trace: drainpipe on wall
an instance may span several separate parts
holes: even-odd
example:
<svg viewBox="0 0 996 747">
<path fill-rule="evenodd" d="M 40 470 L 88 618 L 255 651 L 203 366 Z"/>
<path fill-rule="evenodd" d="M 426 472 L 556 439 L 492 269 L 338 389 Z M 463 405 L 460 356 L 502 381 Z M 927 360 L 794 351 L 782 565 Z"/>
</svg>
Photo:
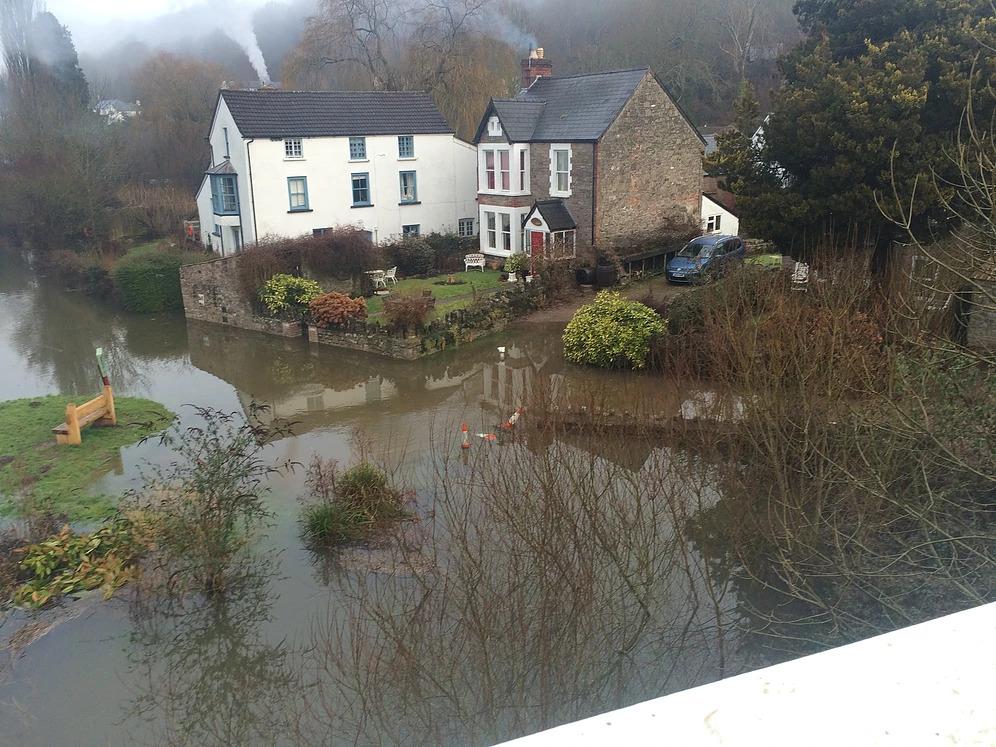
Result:
<svg viewBox="0 0 996 747">
<path fill-rule="evenodd" d="M 254 187 L 252 175 L 251 154 L 250 146 L 256 140 L 253 138 L 247 141 L 246 146 L 247 161 L 252 213 L 254 234 L 254 244 L 258 242 L 258 233 L 256 215 L 254 196 Z M 243 234 L 243 247 L 245 243 Z M 240 218 L 240 228 L 241 226 L 241 216 Z"/>
<path fill-rule="evenodd" d="M 598 196 L 598 140 L 593 145 L 593 164 L 592 187 L 592 205 L 591 228 L 591 245 L 594 249 L 595 243 Z"/>
</svg>

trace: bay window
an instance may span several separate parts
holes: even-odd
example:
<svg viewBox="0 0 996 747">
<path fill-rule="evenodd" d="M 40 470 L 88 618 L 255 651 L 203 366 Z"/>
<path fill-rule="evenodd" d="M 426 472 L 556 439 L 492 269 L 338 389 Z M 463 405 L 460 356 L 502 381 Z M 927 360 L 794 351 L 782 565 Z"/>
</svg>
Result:
<svg viewBox="0 0 996 747">
<path fill-rule="evenodd" d="M 511 215 L 508 213 L 501 213 L 501 223 L 502 245 L 502 249 L 511 253 L 512 246 Z"/>
<path fill-rule="evenodd" d="M 492 211 L 486 211 L 485 214 L 486 225 L 487 247 L 491 249 L 497 249 L 496 213 Z"/>
<path fill-rule="evenodd" d="M 494 190 L 496 185 L 495 162 L 495 151 L 490 149 L 485 149 L 484 152 L 486 180 L 487 189 Z"/>
<path fill-rule="evenodd" d="M 510 155 L 509 150 L 502 150 L 498 151 L 500 168 L 500 189 L 503 191 L 508 191 L 511 189 L 510 178 Z"/>
<path fill-rule="evenodd" d="M 239 205 L 236 180 L 235 175 L 211 175 L 211 181 L 213 212 L 217 215 L 239 215 Z"/>
</svg>

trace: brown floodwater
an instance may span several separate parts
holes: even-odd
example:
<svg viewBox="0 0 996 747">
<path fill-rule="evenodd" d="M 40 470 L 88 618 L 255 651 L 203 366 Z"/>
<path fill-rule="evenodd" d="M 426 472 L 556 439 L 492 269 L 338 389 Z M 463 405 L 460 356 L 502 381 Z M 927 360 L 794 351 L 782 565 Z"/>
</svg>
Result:
<svg viewBox="0 0 996 747">
<path fill-rule="evenodd" d="M 696 459 L 645 440 L 564 436 L 538 442 L 488 444 L 475 435 L 491 431 L 536 392 L 582 404 L 597 397 L 622 414 L 640 409 L 672 414 L 693 411 L 717 396 L 650 376 L 579 369 L 563 361 L 559 325 L 519 325 L 483 340 L 415 362 L 403 362 L 185 320 L 179 315 L 134 316 L 43 283 L 19 263 L 0 264 L 0 400 L 57 393 L 87 396 L 97 388 L 93 349 L 106 349 L 116 393 L 157 399 L 190 421 L 190 404 L 243 412 L 253 401 L 294 422 L 294 435 L 269 446 L 266 457 L 307 463 L 314 453 L 349 463 L 364 442 L 416 495 L 418 560 L 404 565 L 391 550 L 355 548 L 333 556 L 313 554 L 300 539 L 297 522 L 304 471 L 272 477 L 268 505 L 273 514 L 227 599 L 178 605 L 126 592 L 106 603 L 91 597 L 34 615 L 15 611 L 0 624 L 0 743 L 21 745 L 174 744 L 487 744 L 707 681 L 756 665 L 740 654 L 729 628 L 736 596 L 710 575 L 708 563 L 675 535 L 674 511 L 652 515 L 653 530 L 627 528 L 613 552 L 586 555 L 584 542 L 565 560 L 549 550 L 574 542 L 563 532 L 575 525 L 569 511 L 558 517 L 539 511 L 522 526 L 487 503 L 489 494 L 512 495 L 517 489 L 502 473 L 538 463 L 561 479 L 583 472 L 607 489 L 605 504 L 593 509 L 607 528 L 653 491 L 680 492 L 679 487 L 651 484 L 654 464 Z M 114 495 L 138 487 L 141 465 L 171 458 L 152 441 L 126 448 L 92 490 Z M 469 462 L 459 448 L 461 422 L 475 434 Z M 700 471 L 709 487 L 697 500 L 715 500 L 720 490 L 705 464 Z M 549 569 L 564 561 L 584 583 L 566 583 Z M 530 531 L 548 521 L 552 532 L 530 545 Z M 521 474 L 523 495 L 532 490 L 531 475 Z M 641 578 L 647 593 L 632 591 L 634 577 Z"/>
</svg>

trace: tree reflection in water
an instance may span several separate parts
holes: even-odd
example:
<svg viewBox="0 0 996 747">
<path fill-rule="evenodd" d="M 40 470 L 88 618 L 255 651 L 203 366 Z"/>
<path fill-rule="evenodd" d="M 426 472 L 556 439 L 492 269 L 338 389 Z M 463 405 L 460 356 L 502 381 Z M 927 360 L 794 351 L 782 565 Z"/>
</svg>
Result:
<svg viewBox="0 0 996 747">
<path fill-rule="evenodd" d="M 150 591 L 137 593 L 130 606 L 133 628 L 130 655 L 134 680 L 140 683 L 128 708 L 125 725 L 135 743 L 182 745 L 222 745 L 277 744 L 289 733 L 290 701 L 298 682 L 287 641 L 268 640 L 264 627 L 271 621 L 275 594 L 273 587 L 277 558 L 272 554 L 246 559 L 224 593 L 203 597 L 178 599 Z"/>
<path fill-rule="evenodd" d="M 466 464 L 443 456 L 428 484 L 436 485 L 433 517 L 426 522 L 427 543 L 416 553 L 397 543 L 394 575 L 372 574 L 366 568 L 344 579 L 333 604 L 348 611 L 344 621 L 331 613 L 316 623 L 311 661 L 319 684 L 306 695 L 313 719 L 297 738 L 315 744 L 339 740 L 361 744 L 488 744 L 715 679 L 742 665 L 730 663 L 730 613 L 735 601 L 685 539 L 683 528 L 690 514 L 716 501 L 715 478 L 709 459 L 651 445 L 644 465 L 635 471 L 551 437 L 544 442 L 514 443 L 499 449 L 476 449 Z"/>
</svg>

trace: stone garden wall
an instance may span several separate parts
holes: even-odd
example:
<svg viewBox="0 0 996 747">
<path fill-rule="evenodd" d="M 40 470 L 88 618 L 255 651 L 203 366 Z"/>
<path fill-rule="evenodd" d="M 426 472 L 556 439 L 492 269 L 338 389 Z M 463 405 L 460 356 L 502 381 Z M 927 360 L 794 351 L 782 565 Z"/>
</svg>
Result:
<svg viewBox="0 0 996 747">
<path fill-rule="evenodd" d="M 471 308 L 455 311 L 435 320 L 418 332 L 391 330 L 377 323 L 358 322 L 343 328 L 329 328 L 307 327 L 309 342 L 377 354 L 404 360 L 411 360 L 468 342 L 504 328 L 510 319 L 535 308 L 537 291 L 516 289 L 484 298 Z M 301 322 L 290 322 L 262 317 L 244 295 L 237 271 L 239 255 L 181 267 L 181 290 L 186 318 L 267 333 L 284 337 L 300 337 L 305 333 Z"/>
</svg>

